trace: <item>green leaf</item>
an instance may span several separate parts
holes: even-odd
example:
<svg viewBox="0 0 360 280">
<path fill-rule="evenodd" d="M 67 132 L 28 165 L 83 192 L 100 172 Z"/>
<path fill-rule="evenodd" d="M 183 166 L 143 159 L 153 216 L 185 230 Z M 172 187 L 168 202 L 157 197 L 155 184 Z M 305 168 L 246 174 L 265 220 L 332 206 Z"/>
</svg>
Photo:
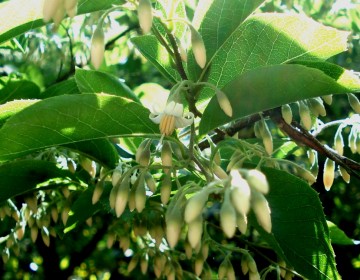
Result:
<svg viewBox="0 0 360 280">
<path fill-rule="evenodd" d="M 0 130 L 0 160 L 3 161 L 25 155 L 34 151 L 48 147 L 73 143 L 86 140 L 101 139 L 109 137 L 130 136 L 158 133 L 158 127 L 149 120 L 149 111 L 139 104 L 123 98 L 111 95 L 103 94 L 81 94 L 79 95 L 66 95 L 49 98 L 36 103 L 26 108 L 9 119 Z"/>
<path fill-rule="evenodd" d="M 181 80 L 179 73 L 172 67 L 172 63 L 173 63 L 169 54 L 164 46 L 160 44 L 156 37 L 153 35 L 145 35 L 143 36 L 135 37 L 130 40 L 146 58 L 171 82 L 175 83 Z"/>
<path fill-rule="evenodd" d="M 32 29 L 45 25 L 42 19 L 43 1 L 35 0 L 17 0 L 5 2 L 0 6 L 0 16 L 2 19 L 2 23 L 0 26 L 0 44 L 12 38 L 22 34 Z M 83 14 L 92 12 L 111 8 L 115 4 L 123 4 L 124 1 L 120 0 L 107 0 L 97 1 L 79 0 L 78 7 L 78 14 Z"/>
<path fill-rule="evenodd" d="M 232 120 L 238 119 L 248 115 L 300 100 L 329 94 L 346 93 L 360 89 L 360 81 L 355 77 L 347 88 L 348 79 L 342 79 L 341 77 L 350 75 L 350 72 L 344 70 L 337 81 L 330 77 L 320 70 L 301 65 L 291 64 L 284 64 L 264 67 L 244 73 L 225 86 L 222 90 L 228 97 L 233 109 L 233 114 L 232 118 L 225 115 L 222 111 L 217 101 L 216 96 L 212 98 L 203 115 L 199 130 L 201 134 L 205 133 Z"/>
<path fill-rule="evenodd" d="M 270 185 L 270 193 L 266 196 L 271 210 L 272 228 L 272 233 L 270 234 L 264 231 L 259 225 L 255 223 L 255 227 L 274 250 L 291 266 L 299 273 L 306 278 L 319 280 L 324 279 L 340 279 L 336 266 L 333 250 L 330 243 L 329 230 L 324 215 L 322 206 L 317 193 L 306 183 L 302 180 L 286 172 L 268 168 L 263 170 Z"/>
<path fill-rule="evenodd" d="M 107 139 L 97 139 L 95 140 L 85 141 L 67 144 L 62 146 L 84 154 L 110 169 L 115 168 L 118 163 L 119 157 L 118 153 L 114 145 Z"/>
<path fill-rule="evenodd" d="M 108 203 L 109 205 L 109 195 L 112 188 L 112 184 L 108 182 L 104 184 L 104 190 L 102 195 L 100 199 L 97 204 L 92 204 L 92 197 L 94 189 L 93 185 L 85 191 L 81 193 L 71 207 L 71 211 L 64 230 L 64 234 L 72 230 L 79 224 L 84 222 L 98 212 L 104 209 L 109 208 Z"/>
<path fill-rule="evenodd" d="M 38 86 L 34 83 L 30 81 L 24 80 L 12 80 L 10 79 L 3 88 L 0 89 L 0 104 L 3 104 L 9 101 L 15 100 L 18 99 L 36 99 L 40 97 L 40 90 Z"/>
<path fill-rule="evenodd" d="M 116 77 L 109 74 L 93 70 L 89 70 L 77 69 L 75 75 L 75 79 L 78 87 L 81 92 L 86 93 L 99 93 L 104 92 L 102 93 L 112 94 L 123 97 L 128 98 L 134 101 L 140 101 L 137 97 L 130 89 L 126 84 Z"/>
<path fill-rule="evenodd" d="M 29 106 L 34 104 L 41 100 L 15 100 L 6 103 L 2 105 L 0 105 L 0 127 L 2 127 L 6 121 L 7 119 L 16 114 L 25 108 Z"/>
<path fill-rule="evenodd" d="M 55 84 L 46 89 L 42 94 L 42 98 L 47 98 L 65 94 L 80 94 L 80 93 L 79 89 L 75 80 L 76 79 L 72 77 L 72 78 L 66 80 Z"/>
<path fill-rule="evenodd" d="M 330 232 L 331 243 L 333 244 L 342 245 L 359 245 L 360 243 L 360 241 L 352 239 L 347 236 L 344 231 L 341 230 L 338 226 L 333 223 L 329 221 L 327 221 L 327 224 L 329 228 Z"/>
<path fill-rule="evenodd" d="M 201 33 L 206 49 L 208 61 L 211 61 L 216 53 L 225 43 L 231 35 L 240 25 L 258 6 L 264 2 L 264 0 L 243 1 L 233 0 L 201 0 L 198 4 L 192 24 Z M 194 56 L 189 56 L 188 66 L 188 70 L 190 78 L 195 81 L 200 76 L 200 69 L 197 65 L 193 57 Z"/>
<path fill-rule="evenodd" d="M 0 204 L 8 199 L 35 189 L 38 184 L 45 182 L 51 179 L 57 179 L 59 184 L 63 180 L 67 180 L 74 177 L 69 171 L 58 168 L 55 163 L 47 162 L 49 161 L 33 160 L 21 160 L 7 163 L 0 165 L 0 175 L 1 179 L 0 184 Z"/>
<path fill-rule="evenodd" d="M 234 31 L 218 49 L 212 57 L 209 57 L 209 67 L 204 69 L 199 80 L 203 80 L 206 78 L 209 83 L 221 88 L 241 74 L 263 66 L 287 63 L 298 60 L 324 60 L 347 49 L 347 38 L 349 33 L 324 26 L 304 16 L 296 14 L 257 14 L 250 17 Z M 202 91 L 203 99 L 213 95 L 215 93 L 209 88 L 205 87 Z"/>
</svg>

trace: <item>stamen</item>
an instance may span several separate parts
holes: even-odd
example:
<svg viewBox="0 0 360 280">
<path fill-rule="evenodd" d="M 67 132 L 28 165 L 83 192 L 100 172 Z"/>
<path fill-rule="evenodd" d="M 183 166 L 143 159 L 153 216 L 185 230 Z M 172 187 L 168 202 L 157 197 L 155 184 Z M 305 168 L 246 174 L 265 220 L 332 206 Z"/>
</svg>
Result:
<svg viewBox="0 0 360 280">
<path fill-rule="evenodd" d="M 175 128 L 175 116 L 173 115 L 164 115 L 160 122 L 160 126 L 159 126 L 161 134 L 163 134 L 166 136 L 168 136 L 172 134 Z"/>
</svg>

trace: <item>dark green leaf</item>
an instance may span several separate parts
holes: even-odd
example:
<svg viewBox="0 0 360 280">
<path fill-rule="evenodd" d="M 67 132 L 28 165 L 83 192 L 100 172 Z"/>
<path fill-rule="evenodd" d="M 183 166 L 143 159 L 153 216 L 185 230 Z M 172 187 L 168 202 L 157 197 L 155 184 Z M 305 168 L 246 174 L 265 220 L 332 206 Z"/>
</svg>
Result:
<svg viewBox="0 0 360 280">
<path fill-rule="evenodd" d="M 104 93 L 117 95 L 123 97 L 128 98 L 135 101 L 140 101 L 137 97 L 130 89 L 127 85 L 114 76 L 109 74 L 97 71 L 89 70 L 77 69 L 75 75 L 76 84 L 81 92 L 86 93 L 99 93 L 103 92 Z"/>
<path fill-rule="evenodd" d="M 35 160 L 22 160 L 6 163 L 0 166 L 0 178 L 1 176 L 0 185 L 0 203 L 1 203 L 12 197 L 28 192 L 36 188 L 37 184 L 45 182 L 51 179 L 65 180 L 74 177 L 69 171 L 60 169 L 53 163 L 47 161 Z"/>
<path fill-rule="evenodd" d="M 149 111 L 139 104 L 123 98 L 111 95 L 103 94 L 82 94 L 78 95 L 66 95 L 49 98 L 36 103 L 26 108 L 9 119 L 0 130 L 0 159 L 2 161 L 15 158 L 43 148 L 59 145 L 69 144 L 82 141 L 111 137 L 158 133 L 158 129 L 156 125 L 149 120 Z"/>
<path fill-rule="evenodd" d="M 35 99 L 39 98 L 40 94 L 40 90 L 38 86 L 34 83 L 30 81 L 24 80 L 9 80 L 6 84 L 0 91 L 0 104 L 3 104 L 9 101 L 15 100 L 18 99 Z"/>
<path fill-rule="evenodd" d="M 245 73 L 226 85 L 222 90 L 228 97 L 232 105 L 233 113 L 233 117 L 231 118 L 225 115 L 220 108 L 216 97 L 212 98 L 203 115 L 200 125 L 200 134 L 205 133 L 232 120 L 238 119 L 254 113 L 269 109 L 300 100 L 330 94 L 351 92 L 360 89 L 360 80 L 343 69 L 343 74 L 339 76 L 337 81 L 333 79 L 318 69 L 306 67 L 302 65 L 291 64 L 289 65 L 285 64 L 283 65 L 278 65 L 262 67 Z M 354 79 L 349 79 L 350 75 Z"/>
<path fill-rule="evenodd" d="M 324 215 L 322 206 L 317 193 L 306 183 L 302 180 L 286 172 L 268 168 L 264 168 L 263 172 L 265 173 L 270 185 L 270 191 L 267 197 L 271 211 L 272 225 L 272 233 L 268 234 L 260 226 L 255 223 L 255 227 L 274 250 L 278 253 L 280 257 L 284 258 L 288 265 L 293 267 L 300 274 L 309 279 L 315 279 L 319 280 L 324 279 L 340 279 L 336 266 L 334 255 L 330 242 L 329 231 Z"/>
<path fill-rule="evenodd" d="M 55 84 L 46 89 L 42 94 L 42 98 L 47 98 L 60 95 L 67 94 L 80 94 L 80 92 L 75 80 L 75 78 L 71 78 L 64 81 Z"/>
<path fill-rule="evenodd" d="M 360 241 L 352 239 L 347 236 L 344 231 L 341 230 L 338 226 L 333 223 L 329 221 L 327 221 L 327 224 L 329 228 L 330 234 L 331 243 L 333 244 L 342 245 L 359 245 L 360 243 Z"/>
</svg>

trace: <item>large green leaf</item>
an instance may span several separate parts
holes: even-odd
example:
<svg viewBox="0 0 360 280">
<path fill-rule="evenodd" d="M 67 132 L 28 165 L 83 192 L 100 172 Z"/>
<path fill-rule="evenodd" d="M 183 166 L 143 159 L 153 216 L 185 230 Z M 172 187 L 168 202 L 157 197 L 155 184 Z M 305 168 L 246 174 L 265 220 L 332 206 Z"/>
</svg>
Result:
<svg viewBox="0 0 360 280">
<path fill-rule="evenodd" d="M 52 146 L 59 145 L 69 144 L 81 141 L 120 136 L 134 136 L 140 134 L 151 134 L 158 133 L 158 129 L 156 125 L 149 120 L 149 111 L 139 104 L 123 98 L 111 95 L 103 94 L 82 94 L 78 95 L 70 95 L 58 96 L 46 99 L 24 109 L 9 119 L 0 130 L 0 159 L 2 161 L 15 158 L 37 150 Z"/>
<path fill-rule="evenodd" d="M 46 89 L 42 94 L 42 98 L 47 98 L 60 95 L 67 94 L 80 94 L 80 92 L 74 77 L 73 77 L 63 81 L 55 84 Z"/>
<path fill-rule="evenodd" d="M 230 121 L 258 112 L 296 101 L 323 95 L 339 93 L 345 93 L 360 90 L 360 81 L 348 71 L 343 70 L 342 74 L 338 73 L 337 81 L 327 75 L 322 71 L 317 69 L 295 64 L 284 64 L 259 68 L 245 73 L 239 76 L 222 89 L 229 99 L 233 109 L 233 117 L 231 118 L 223 113 L 217 101 L 216 96 L 212 98 L 205 111 L 202 118 L 199 129 L 201 134 L 205 133 L 213 129 Z"/>
<path fill-rule="evenodd" d="M 160 44 L 156 37 L 153 35 L 145 35 L 137 37 L 131 39 L 132 42 L 145 57 L 152 63 L 153 63 L 156 68 L 171 82 L 175 83 L 181 80 L 179 73 L 173 68 L 172 64 L 172 60 L 168 52 L 164 46 Z"/>
<path fill-rule="evenodd" d="M 317 193 L 304 181 L 286 172 L 268 168 L 263 170 L 266 175 L 270 185 L 270 191 L 267 197 L 271 210 L 272 228 L 272 233 L 270 234 L 264 231 L 260 226 L 255 223 L 255 226 L 270 245 L 278 254 L 288 262 L 287 265 L 292 267 L 300 274 L 309 279 L 330 279 L 328 280 L 340 279 L 337 270 L 333 250 L 330 243 L 329 230 L 324 215 L 322 206 Z"/>
<path fill-rule="evenodd" d="M 30 30 L 44 25 L 45 24 L 42 19 L 43 1 L 39 0 L 13 0 L 3 3 L 0 7 L 0 16 L 2 20 L 0 27 L 0 44 L 10 39 Z M 113 4 L 121 4 L 125 1 L 119 0 L 107 0 L 97 1 L 79 0 L 78 7 L 78 14 L 82 14 L 111 8 Z"/>
<path fill-rule="evenodd" d="M 34 83 L 30 81 L 24 80 L 8 80 L 4 87 L 0 89 L 0 103 L 2 104 L 12 100 L 21 99 L 35 99 L 39 98 L 40 94 L 40 90 L 38 86 Z"/>
<path fill-rule="evenodd" d="M 30 106 L 39 101 L 41 100 L 15 100 L 6 103 L 2 105 L 0 105 L 0 128 L 5 123 L 7 119 L 16 114 L 25 108 Z"/>
<path fill-rule="evenodd" d="M 23 160 L 19 161 L 14 161 L 0 165 L 0 203 L 1 203 L 12 197 L 28 192 L 36 188 L 37 184 L 45 182 L 51 179 L 57 179 L 61 181 L 62 179 L 67 180 L 74 177 L 73 174 L 66 170 L 59 169 L 55 164 L 47 161 L 35 160 Z"/>
<path fill-rule="evenodd" d="M 128 86 L 119 79 L 109 74 L 97 71 L 89 70 L 77 69 L 75 75 L 75 79 L 78 87 L 81 92 L 86 93 L 101 93 L 101 92 L 105 93 L 112 94 L 131 99 L 135 101 L 139 101 L 136 95 L 132 92 Z"/>
<path fill-rule="evenodd" d="M 197 7 L 192 24 L 199 31 L 203 38 L 206 48 L 208 61 L 211 61 L 216 52 L 221 48 L 231 35 L 240 25 L 264 0 L 255 0 L 251 1 L 239 0 L 200 0 Z M 194 59 L 193 56 L 189 56 L 188 67 L 189 77 L 193 80 L 197 80 L 201 72 Z"/>
<path fill-rule="evenodd" d="M 273 65 L 291 62 L 297 60 L 323 60 L 341 52 L 346 50 L 348 33 L 324 26 L 304 16 L 296 14 L 283 14 L 269 13 L 267 14 L 257 14 L 250 17 L 236 29 L 232 33 L 209 59 L 208 68 L 204 69 L 201 74 L 200 80 L 208 79 L 207 81 L 221 88 L 241 74 L 254 69 L 268 65 Z M 204 88 L 202 91 L 202 98 L 206 98 L 214 94 L 210 88 Z"/>
</svg>

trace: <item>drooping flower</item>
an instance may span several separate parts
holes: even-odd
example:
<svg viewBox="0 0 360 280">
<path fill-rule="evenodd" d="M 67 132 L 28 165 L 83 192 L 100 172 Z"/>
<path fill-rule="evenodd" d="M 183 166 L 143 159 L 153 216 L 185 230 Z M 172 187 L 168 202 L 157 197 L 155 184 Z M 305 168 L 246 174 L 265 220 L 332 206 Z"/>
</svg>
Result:
<svg viewBox="0 0 360 280">
<path fill-rule="evenodd" d="M 154 123 L 159 124 L 160 131 L 162 135 L 168 136 L 172 134 L 175 129 L 187 126 L 193 123 L 194 117 L 194 113 L 190 112 L 184 114 L 183 104 L 174 102 L 175 101 L 170 101 L 166 106 L 163 112 L 159 111 L 157 108 L 153 108 L 153 113 L 150 114 L 149 117 Z"/>
</svg>

